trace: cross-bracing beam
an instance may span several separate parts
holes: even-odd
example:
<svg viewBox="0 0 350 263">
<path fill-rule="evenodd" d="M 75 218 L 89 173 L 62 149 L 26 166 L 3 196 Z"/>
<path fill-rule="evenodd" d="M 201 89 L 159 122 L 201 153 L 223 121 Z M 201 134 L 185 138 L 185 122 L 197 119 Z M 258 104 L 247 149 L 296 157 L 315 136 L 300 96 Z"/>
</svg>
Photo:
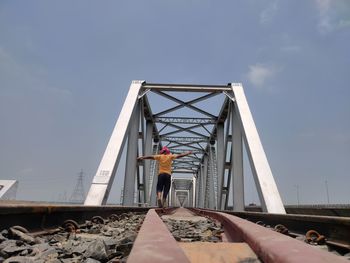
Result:
<svg viewBox="0 0 350 263">
<path fill-rule="evenodd" d="M 157 154 L 160 148 L 165 145 L 175 154 L 191 150 L 193 154 L 183 159 L 179 159 L 173 162 L 173 170 L 175 174 L 191 175 L 192 181 L 191 188 L 185 189 L 187 204 L 216 209 L 227 209 L 229 193 L 233 194 L 233 210 L 244 210 L 243 153 L 243 143 L 245 145 L 263 210 L 267 212 L 284 213 L 284 208 L 263 149 L 252 117 L 241 84 L 215 85 L 152 84 L 141 81 L 133 81 L 117 122 L 85 201 L 85 205 L 100 205 L 106 203 L 124 146 L 127 140 L 125 173 L 123 186 L 123 205 L 130 205 L 142 204 L 155 205 L 155 187 L 157 180 L 157 163 L 153 161 L 136 161 L 137 155 L 146 155 Z M 213 99 L 221 97 L 222 105 L 216 112 L 211 110 L 208 102 Z M 156 104 L 164 106 L 157 113 L 153 114 L 151 100 L 153 95 L 159 98 Z M 195 98 L 185 100 L 174 94 L 190 92 L 199 95 Z M 178 190 L 175 183 L 171 189 L 171 197 L 172 203 L 179 198 L 174 195 Z M 166 107 L 171 104 L 165 101 L 170 101 L 178 105 Z M 184 117 L 184 109 L 189 113 Z M 194 117 L 193 112 L 201 117 Z M 178 114 L 181 109 L 183 114 Z"/>
</svg>

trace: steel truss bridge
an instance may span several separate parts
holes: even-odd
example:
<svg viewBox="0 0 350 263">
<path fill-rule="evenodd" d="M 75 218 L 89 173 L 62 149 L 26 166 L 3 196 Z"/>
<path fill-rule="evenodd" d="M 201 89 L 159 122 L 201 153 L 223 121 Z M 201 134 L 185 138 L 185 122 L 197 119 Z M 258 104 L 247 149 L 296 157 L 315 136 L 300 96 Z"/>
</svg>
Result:
<svg viewBox="0 0 350 263">
<path fill-rule="evenodd" d="M 284 214 L 285 210 L 262 145 L 241 83 L 230 83 L 226 85 L 193 85 L 171 84 L 155 84 L 142 81 L 132 81 L 129 91 L 97 171 L 94 177 L 84 204 L 89 205 L 102 205 L 106 204 L 124 148 L 126 152 L 122 205 L 131 206 L 142 203 L 153 207 L 156 203 L 157 162 L 148 160 L 137 161 L 137 156 L 157 154 L 162 146 L 166 146 L 174 153 L 181 153 L 187 151 L 192 151 L 192 155 L 173 161 L 173 171 L 172 184 L 169 196 L 169 205 L 205 208 L 221 210 L 228 208 L 229 193 L 232 193 L 234 211 L 244 211 L 243 146 L 245 146 L 263 212 Z M 216 114 L 210 111 L 211 101 L 216 98 L 221 98 Z M 158 100 L 152 101 L 152 96 L 158 96 Z"/>
</svg>

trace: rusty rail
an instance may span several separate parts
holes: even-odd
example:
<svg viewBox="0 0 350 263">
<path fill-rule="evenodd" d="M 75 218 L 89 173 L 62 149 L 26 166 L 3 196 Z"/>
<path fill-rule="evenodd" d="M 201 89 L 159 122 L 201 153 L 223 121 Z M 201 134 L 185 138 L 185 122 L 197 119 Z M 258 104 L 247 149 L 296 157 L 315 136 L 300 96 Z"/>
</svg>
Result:
<svg viewBox="0 0 350 263">
<path fill-rule="evenodd" d="M 271 262 L 278 263 L 290 263 L 309 262 L 313 263 L 328 262 L 349 262 L 343 258 L 321 250 L 319 250 L 302 242 L 289 237 L 243 219 L 236 216 L 225 213 L 199 209 L 191 209 L 199 214 L 209 216 L 218 220 L 224 225 L 226 235 L 229 235 L 234 242 L 238 242 L 243 241 L 247 243 L 259 257 L 263 262 L 267 263 Z"/>
<path fill-rule="evenodd" d="M 238 212 L 226 211 L 224 212 L 250 221 L 255 223 L 260 222 L 265 225 L 276 226 L 274 225 L 282 224 L 287 227 L 289 231 L 297 234 L 304 235 L 310 230 L 314 230 L 323 235 L 327 238 L 327 244 L 339 247 L 343 247 L 344 250 L 350 251 L 350 218 L 348 217 L 313 216 L 309 215 L 291 215 L 273 214 L 254 212 Z"/>
<path fill-rule="evenodd" d="M 107 217 L 112 214 L 116 214 L 118 215 L 127 212 L 145 212 L 149 210 L 149 208 L 133 207 L 109 206 L 94 206 L 72 205 L 24 205 L 13 204 L 9 205 L 4 205 L 0 206 L 0 230 L 8 228 L 14 225 L 20 225 L 30 231 L 36 231 L 61 226 L 64 221 L 71 219 L 81 224 L 97 215 L 104 217 Z"/>
<path fill-rule="evenodd" d="M 288 263 L 301 262 L 349 262 L 346 260 L 330 253 L 319 250 L 302 242 L 255 224 L 257 220 L 273 226 L 281 223 L 287 226 L 289 230 L 304 234 L 308 229 L 314 229 L 325 235 L 329 242 L 350 242 L 350 218 L 344 218 L 292 215 L 282 215 L 247 212 L 232 212 L 226 213 L 203 209 L 191 209 L 197 213 L 217 219 L 224 225 L 225 234 L 230 242 L 246 242 L 254 251 L 263 262 L 284 262 Z M 107 206 L 81 206 L 71 205 L 67 206 L 39 205 L 32 206 L 24 205 L 7 205 L 0 207 L 0 230 L 16 225 L 22 226 L 31 231 L 36 231 L 61 226 L 64 221 L 71 219 L 81 224 L 95 216 L 107 217 L 113 214 L 121 214 L 127 212 L 148 212 L 145 220 L 138 235 L 129 258 L 129 262 L 139 262 L 140 258 L 144 262 L 163 262 L 165 257 L 174 262 L 186 262 L 186 257 L 158 215 L 172 211 L 175 208 L 161 209 L 155 209 L 135 207 Z"/>
<path fill-rule="evenodd" d="M 183 250 L 178 246 L 176 241 L 167 228 L 154 209 L 149 210 L 138 234 L 138 235 L 128 259 L 128 263 L 134 263 L 143 262 L 147 263 L 162 262 L 178 262 L 189 263 L 189 261 L 185 254 Z"/>
</svg>

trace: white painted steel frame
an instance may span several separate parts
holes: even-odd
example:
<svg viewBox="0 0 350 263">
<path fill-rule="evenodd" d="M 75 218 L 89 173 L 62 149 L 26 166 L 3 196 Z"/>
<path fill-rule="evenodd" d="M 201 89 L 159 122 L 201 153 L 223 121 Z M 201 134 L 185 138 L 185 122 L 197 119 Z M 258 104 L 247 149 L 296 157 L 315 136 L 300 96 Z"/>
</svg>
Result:
<svg viewBox="0 0 350 263">
<path fill-rule="evenodd" d="M 4 180 L 0 179 L 0 200 L 15 200 L 18 186 L 18 181 L 16 180 Z"/>
<path fill-rule="evenodd" d="M 150 171 L 150 176 L 152 176 L 151 184 L 150 186 L 149 203 L 151 206 L 155 206 L 156 205 L 157 197 L 156 190 L 157 178 L 158 162 L 157 162 L 153 160 L 151 161 L 151 165 L 152 169 Z M 158 154 L 159 146 L 159 142 L 155 142 L 153 148 L 154 150 L 152 154 Z"/>
<path fill-rule="evenodd" d="M 224 138 L 224 123 L 218 123 L 217 128 L 217 163 L 218 177 L 217 188 L 218 186 L 217 193 L 217 206 L 219 210 L 222 210 L 223 206 L 222 205 L 222 198 L 223 194 L 222 192 L 224 177 L 224 173 L 225 167 L 224 169 L 226 157 L 226 150 Z"/>
<path fill-rule="evenodd" d="M 153 129 L 153 124 L 150 120 L 146 121 L 146 127 L 145 142 L 145 146 L 143 154 L 144 156 L 153 155 L 152 151 L 153 135 L 152 137 Z M 151 162 L 144 162 L 143 170 L 145 182 L 144 185 L 144 190 L 146 198 L 145 202 L 148 203 L 150 202 L 150 193 L 152 189 L 148 189 L 150 188 L 150 183 L 149 185 L 150 179 Z"/>
<path fill-rule="evenodd" d="M 233 211 L 244 211 L 244 188 L 243 165 L 243 150 L 241 128 L 241 124 L 239 121 L 237 110 L 235 110 L 235 107 L 231 107 L 232 129 L 232 148 L 231 146 L 232 154 L 231 164 L 232 180 L 233 206 Z"/>
<path fill-rule="evenodd" d="M 141 201 L 155 205 L 155 186 L 157 178 L 153 164 L 142 162 L 137 162 L 139 133 L 140 115 L 142 128 L 142 154 L 147 155 L 156 153 L 161 145 L 158 140 L 166 141 L 173 152 L 179 152 L 183 151 L 180 147 L 193 150 L 194 154 L 201 154 L 203 157 L 192 156 L 193 160 L 183 160 L 182 164 L 176 161 L 174 172 L 179 172 L 196 174 L 197 180 L 188 191 L 188 202 L 197 206 L 222 209 L 227 206 L 228 190 L 231 181 L 233 190 L 234 210 L 239 211 L 244 209 L 243 154 L 242 137 L 244 141 L 263 210 L 274 213 L 285 213 L 284 208 L 263 149 L 241 85 L 234 83 L 226 86 L 190 85 L 148 84 L 142 81 L 133 81 L 117 122 L 85 201 L 85 205 L 100 205 L 106 203 L 110 189 L 112 185 L 126 139 L 129 138 L 128 142 L 123 201 L 123 205 L 134 205 L 135 175 L 138 175 L 138 188 Z M 152 115 L 149 108 L 145 117 L 143 99 L 149 91 L 153 92 L 178 104 L 159 113 Z M 192 104 L 215 96 L 221 93 L 225 94 L 231 101 L 231 108 L 224 104 L 218 117 Z M 163 92 L 165 91 L 196 92 L 207 92 L 208 94 L 186 102 Z M 185 117 L 162 116 L 184 107 L 196 111 L 207 117 L 196 119 Z M 154 132 L 156 121 L 176 130 L 167 133 Z M 229 140 L 228 130 L 231 121 L 231 135 L 232 145 L 230 153 L 231 163 L 227 168 L 226 163 Z M 183 141 L 175 134 L 186 131 L 196 137 L 187 137 Z M 209 133 L 204 134 L 191 130 L 201 127 Z M 175 194 L 177 190 L 172 188 L 172 203 L 177 202 Z M 150 176 L 149 171 L 153 171 L 153 183 L 149 186 Z M 214 129 L 211 133 L 204 125 L 214 125 Z M 141 180 L 139 168 L 143 164 L 143 180 Z M 224 187 L 225 169 L 227 173 L 227 185 Z M 199 143 L 207 143 L 207 149 L 203 148 Z M 180 124 L 194 124 L 184 127 Z M 146 128 L 144 128 L 144 119 L 146 119 Z M 215 143 L 216 151 L 212 148 Z M 226 122 L 226 135 L 224 132 Z"/>
<path fill-rule="evenodd" d="M 280 213 L 284 214 L 285 210 L 273 176 L 261 142 L 252 116 L 244 93 L 243 88 L 241 83 L 232 83 L 231 85 L 235 100 L 235 111 L 234 115 L 238 118 L 233 120 L 237 123 L 238 119 L 241 125 L 240 127 L 244 138 L 246 149 L 255 181 L 263 211 L 271 213 Z M 233 173 L 233 178 L 236 176 Z"/>
<path fill-rule="evenodd" d="M 143 81 L 133 81 L 131 85 L 127 96 L 109 141 L 106 149 L 96 173 L 94 177 L 90 188 L 84 203 L 86 205 L 99 205 L 106 204 L 107 200 L 115 175 L 120 159 L 125 141 L 129 130 L 129 124 L 136 105 L 137 105 L 138 97 Z"/>
<path fill-rule="evenodd" d="M 130 122 L 130 128 L 128 134 L 127 152 L 126 159 L 125 175 L 124 182 L 124 188 L 123 206 L 131 206 L 134 204 L 135 184 L 135 177 L 137 168 L 138 144 L 139 129 L 140 117 L 140 104 L 141 103 L 137 102 L 132 115 Z"/>
</svg>

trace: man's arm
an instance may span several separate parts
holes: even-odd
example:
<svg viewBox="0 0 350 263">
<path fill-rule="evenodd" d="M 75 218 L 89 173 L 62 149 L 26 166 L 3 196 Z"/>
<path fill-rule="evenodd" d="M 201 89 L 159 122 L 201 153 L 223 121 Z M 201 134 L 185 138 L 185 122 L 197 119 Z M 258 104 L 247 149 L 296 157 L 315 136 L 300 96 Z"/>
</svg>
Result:
<svg viewBox="0 0 350 263">
<path fill-rule="evenodd" d="M 141 156 L 136 159 L 139 160 L 145 160 L 143 159 L 155 160 L 154 156 L 152 155 L 150 156 Z"/>
<path fill-rule="evenodd" d="M 175 159 L 179 158 L 192 154 L 192 151 L 190 151 L 180 154 L 176 155 Z"/>
</svg>

